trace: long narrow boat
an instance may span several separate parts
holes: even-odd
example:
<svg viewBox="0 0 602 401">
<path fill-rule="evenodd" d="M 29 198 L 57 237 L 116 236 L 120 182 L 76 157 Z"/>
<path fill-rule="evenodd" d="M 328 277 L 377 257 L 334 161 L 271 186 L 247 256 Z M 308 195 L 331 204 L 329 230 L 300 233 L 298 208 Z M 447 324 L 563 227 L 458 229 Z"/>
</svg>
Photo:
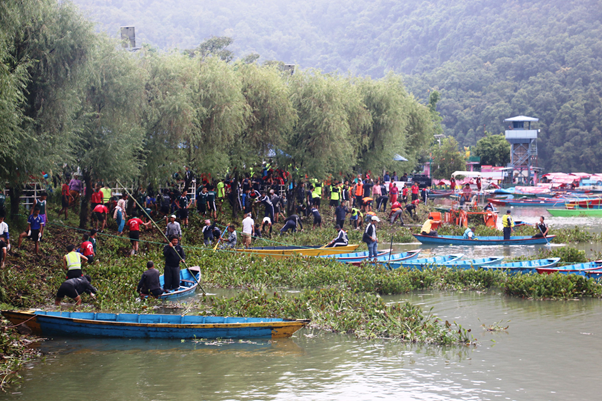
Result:
<svg viewBox="0 0 602 401">
<path fill-rule="evenodd" d="M 576 208 L 574 209 L 546 209 L 550 214 L 555 217 L 602 217 L 602 209 L 586 209 Z"/>
<path fill-rule="evenodd" d="M 457 261 L 463 257 L 463 254 L 451 254 L 453 255 L 441 256 L 434 257 L 428 258 L 416 259 L 398 262 L 390 263 L 387 265 L 392 269 L 396 269 L 402 267 L 406 268 L 422 270 L 422 268 L 432 266 L 440 266 L 445 264 L 445 263 Z"/>
<path fill-rule="evenodd" d="M 308 324 L 310 320 L 292 320 L 272 318 L 250 318 L 141 314 L 129 314 L 74 312 L 51 312 L 31 310 L 27 311 L 2 311 L 3 316 L 16 325 L 22 323 L 31 329 L 34 334 L 47 337 L 52 336 L 71 336 L 174 339 L 205 338 L 277 338 L 290 337 L 295 332 Z"/>
<path fill-rule="evenodd" d="M 500 263 L 504 258 L 502 255 L 497 257 L 480 258 L 469 260 L 456 260 L 444 263 L 441 265 L 448 267 L 462 269 L 470 269 L 472 268 L 477 269 L 483 267 L 487 265 Z"/>
<path fill-rule="evenodd" d="M 296 255 L 311 256 L 318 256 L 354 252 L 359 246 L 359 244 L 351 244 L 346 246 L 330 248 L 315 246 L 306 246 L 302 247 L 296 246 L 257 247 L 246 249 L 237 249 L 237 251 L 259 256 L 270 256 L 276 258 L 284 258 Z"/>
<path fill-rule="evenodd" d="M 508 240 L 504 240 L 504 238 L 500 236 L 492 236 L 476 237 L 479 239 L 473 240 L 464 239 L 462 236 L 430 236 L 415 234 L 414 237 L 424 244 L 464 245 L 478 246 L 483 245 L 528 245 L 545 244 L 548 242 L 552 242 L 555 236 L 553 235 L 547 237 L 535 238 L 528 236 L 515 236 Z"/>
<path fill-rule="evenodd" d="M 538 268 L 536 269 L 539 274 L 551 274 L 555 273 L 568 274 L 576 274 L 586 276 L 588 272 L 598 270 L 602 270 L 602 260 L 598 260 L 600 261 L 589 262 L 557 267 L 543 268 Z"/>
<path fill-rule="evenodd" d="M 405 260 L 409 260 L 415 258 L 420 254 L 421 250 L 413 250 L 415 251 L 402 252 L 404 253 L 390 254 L 376 257 L 376 260 L 366 260 L 351 262 L 346 262 L 358 266 L 364 263 L 378 263 L 382 264 L 400 262 Z"/>
<path fill-rule="evenodd" d="M 500 264 L 491 265 L 483 266 L 483 270 L 500 271 L 504 271 L 510 274 L 514 274 L 521 273 L 525 274 L 537 272 L 536 268 L 545 268 L 554 267 L 560 260 L 560 258 L 550 258 L 546 259 L 541 259 L 537 260 L 523 261 Z"/>
<path fill-rule="evenodd" d="M 195 291 L 198 286 L 198 280 L 200 280 L 200 266 L 194 266 L 187 269 L 182 269 L 180 272 L 180 285 L 178 289 L 163 293 L 159 298 L 165 300 L 171 300 L 193 295 Z M 164 286 L 164 275 L 160 275 L 160 284 L 163 289 Z M 196 281 L 195 279 L 189 271 L 193 272 L 196 277 Z"/>
<path fill-rule="evenodd" d="M 369 251 L 363 252 L 349 253 L 339 254 L 321 255 L 320 258 L 332 258 L 345 263 L 360 262 L 368 258 L 369 256 Z M 392 250 L 385 250 L 377 252 L 377 257 L 388 255 Z"/>
<path fill-rule="evenodd" d="M 502 206 L 509 207 L 507 206 L 526 207 L 564 207 L 566 202 L 570 202 L 570 199 L 564 198 L 546 198 L 524 199 L 504 199 L 488 198 L 487 200 L 493 204 L 497 206 Z"/>
</svg>

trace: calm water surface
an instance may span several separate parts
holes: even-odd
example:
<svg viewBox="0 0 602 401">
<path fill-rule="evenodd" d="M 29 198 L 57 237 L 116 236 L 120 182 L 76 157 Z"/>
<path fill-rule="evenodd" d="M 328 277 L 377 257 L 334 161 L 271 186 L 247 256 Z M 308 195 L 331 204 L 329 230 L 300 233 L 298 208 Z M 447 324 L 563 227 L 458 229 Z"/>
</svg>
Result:
<svg viewBox="0 0 602 401">
<path fill-rule="evenodd" d="M 362 341 L 350 336 L 303 329 L 291 339 L 224 344 L 171 341 L 111 340 L 87 340 L 59 339 L 44 343 L 43 350 L 51 353 L 45 361 L 32 364 L 23 373 L 23 384 L 0 396 L 2 400 L 135 400 L 337 399 L 470 400 L 506 399 L 529 400 L 600 400 L 602 384 L 599 378 L 602 358 L 602 302 L 598 300 L 556 302 L 519 300 L 494 293 L 427 293 L 385 298 L 392 303 L 407 299 L 420 304 L 444 319 L 455 321 L 472 330 L 479 343 L 476 347 L 448 347 L 408 345 L 393 341 Z M 510 326 L 506 332 L 491 333 L 483 330 L 480 323 L 500 322 Z"/>
</svg>

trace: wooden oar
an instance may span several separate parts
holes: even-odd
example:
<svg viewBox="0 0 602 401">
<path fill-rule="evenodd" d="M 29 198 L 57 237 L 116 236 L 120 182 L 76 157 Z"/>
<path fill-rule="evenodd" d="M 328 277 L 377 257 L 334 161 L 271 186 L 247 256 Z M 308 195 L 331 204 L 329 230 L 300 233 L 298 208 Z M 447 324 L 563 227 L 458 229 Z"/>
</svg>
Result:
<svg viewBox="0 0 602 401">
<path fill-rule="evenodd" d="M 134 201 L 138 206 L 147 216 L 152 223 L 169 243 L 170 242 L 169 238 L 165 235 L 161 229 L 145 210 L 132 195 L 126 187 L 117 180 L 117 184 L 124 188 L 126 192 Z M 198 286 L 204 294 L 206 293 L 202 287 L 200 283 L 195 274 L 191 271 L 189 267 L 185 261 L 177 251 L 176 252 L 181 262 L 183 262 L 187 270 L 195 280 Z M 199 273 L 200 275 L 200 270 Z"/>
</svg>

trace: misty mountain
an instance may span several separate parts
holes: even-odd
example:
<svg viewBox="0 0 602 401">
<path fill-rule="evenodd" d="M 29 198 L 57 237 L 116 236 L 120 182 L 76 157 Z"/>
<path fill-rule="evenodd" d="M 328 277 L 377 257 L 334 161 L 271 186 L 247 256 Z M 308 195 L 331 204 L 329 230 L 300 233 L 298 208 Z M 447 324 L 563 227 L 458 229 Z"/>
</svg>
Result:
<svg viewBox="0 0 602 401">
<path fill-rule="evenodd" d="M 540 118 L 540 165 L 547 169 L 602 171 L 602 152 L 598 145 L 602 139 L 602 0 L 532 0 L 364 1 L 274 0 L 254 1 L 132 0 L 76 0 L 86 15 L 98 23 L 98 28 L 116 36 L 121 25 L 136 25 L 138 44 L 146 43 L 159 48 L 192 48 L 211 36 L 229 36 L 235 39 L 231 48 L 238 57 L 257 52 L 263 60 L 277 60 L 320 69 L 381 77 L 389 70 L 407 74 L 406 85 L 419 98 L 426 99 L 430 90 L 438 89 L 442 96 L 438 109 L 443 117 L 444 132 L 457 138 L 461 145 L 474 145 L 486 132 L 500 133 L 504 128 L 503 118 L 523 114 Z"/>
</svg>

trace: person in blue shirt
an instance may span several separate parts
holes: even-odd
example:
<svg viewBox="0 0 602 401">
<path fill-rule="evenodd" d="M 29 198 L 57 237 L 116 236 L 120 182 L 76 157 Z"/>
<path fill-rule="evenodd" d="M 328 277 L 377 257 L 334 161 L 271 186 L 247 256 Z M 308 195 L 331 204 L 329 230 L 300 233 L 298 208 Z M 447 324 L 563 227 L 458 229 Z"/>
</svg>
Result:
<svg viewBox="0 0 602 401">
<path fill-rule="evenodd" d="M 463 235 L 463 239 L 474 240 L 478 239 L 474 233 L 474 227 L 467 227 Z"/>
<path fill-rule="evenodd" d="M 40 215 L 40 209 L 37 207 L 35 207 L 33 213 L 28 218 L 28 230 L 20 234 L 17 248 L 20 248 L 24 237 L 29 237 L 35 244 L 35 253 L 37 254 L 39 251 L 39 243 L 41 238 L 43 234 L 44 227 L 43 223 L 44 223 L 43 219 Z"/>
</svg>

